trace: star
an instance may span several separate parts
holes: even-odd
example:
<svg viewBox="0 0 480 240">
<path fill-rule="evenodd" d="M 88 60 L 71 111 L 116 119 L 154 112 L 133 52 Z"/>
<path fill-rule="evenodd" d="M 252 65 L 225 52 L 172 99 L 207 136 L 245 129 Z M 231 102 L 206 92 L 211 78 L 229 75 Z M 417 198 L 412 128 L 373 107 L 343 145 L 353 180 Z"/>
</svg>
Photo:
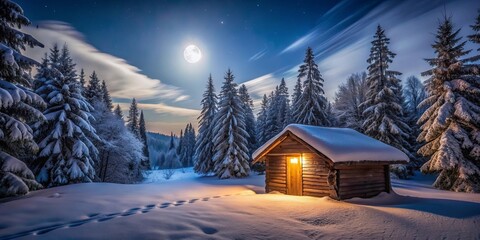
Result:
<svg viewBox="0 0 480 240">
<path fill-rule="evenodd" d="M 223 26 L 224 22 L 224 21 L 220 21 L 220 22 Z"/>
</svg>

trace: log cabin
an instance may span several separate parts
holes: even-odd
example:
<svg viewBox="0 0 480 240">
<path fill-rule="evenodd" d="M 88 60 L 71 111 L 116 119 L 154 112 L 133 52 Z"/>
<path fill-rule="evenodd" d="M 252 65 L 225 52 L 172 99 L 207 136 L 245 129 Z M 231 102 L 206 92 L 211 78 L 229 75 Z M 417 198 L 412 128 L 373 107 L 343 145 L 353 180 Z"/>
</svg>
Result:
<svg viewBox="0 0 480 240">
<path fill-rule="evenodd" d="M 357 197 L 365 198 L 375 196 L 382 192 L 390 193 L 391 189 L 389 164 L 403 164 L 408 163 L 409 159 L 405 153 L 391 146 L 349 128 L 332 128 L 295 124 L 290 124 L 280 133 L 268 141 L 253 153 L 253 163 L 260 162 L 265 162 L 265 189 L 267 193 L 273 191 L 291 195 L 323 197 L 327 196 L 339 200 Z"/>
</svg>

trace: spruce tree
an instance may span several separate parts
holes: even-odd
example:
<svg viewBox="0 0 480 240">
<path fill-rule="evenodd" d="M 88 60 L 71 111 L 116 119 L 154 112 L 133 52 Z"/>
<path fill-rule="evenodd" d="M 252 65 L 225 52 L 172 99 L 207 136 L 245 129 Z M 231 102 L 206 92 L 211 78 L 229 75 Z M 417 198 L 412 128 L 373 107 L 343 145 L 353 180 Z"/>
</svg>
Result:
<svg viewBox="0 0 480 240">
<path fill-rule="evenodd" d="M 476 52 L 473 57 L 472 57 L 466 60 L 469 64 L 469 65 L 473 71 L 469 75 L 470 78 L 473 78 L 477 80 L 475 81 L 471 81 L 476 84 L 475 86 L 476 88 L 480 88 L 480 10 L 479 8 L 477 17 L 474 25 L 470 25 L 474 33 L 473 34 L 468 36 L 469 40 L 477 47 Z M 480 98 L 477 98 L 475 102 L 476 106 L 480 106 Z"/>
<path fill-rule="evenodd" d="M 268 98 L 268 105 L 265 123 L 265 140 L 267 141 L 273 137 L 282 130 L 282 126 L 278 124 L 278 114 L 279 110 L 278 101 L 278 86 L 276 86 L 275 91 L 271 92 Z"/>
<path fill-rule="evenodd" d="M 118 103 L 114 110 L 114 113 L 118 118 L 123 120 L 123 113 L 121 108 L 119 104 Z"/>
<path fill-rule="evenodd" d="M 469 40 L 473 43 L 476 44 L 480 44 L 480 10 L 478 10 L 478 14 L 475 20 L 475 22 L 471 27 L 474 33 L 468 36 Z M 477 50 L 478 54 L 468 60 L 472 61 L 476 61 L 480 60 L 480 46 L 478 46 Z"/>
<path fill-rule="evenodd" d="M 292 116 L 295 123 L 320 126 L 328 126 L 329 124 L 325 111 L 327 104 L 326 98 L 324 97 L 323 82 L 324 82 L 317 65 L 314 59 L 315 57 L 312 49 L 309 47 L 306 51 L 304 62 L 300 67 L 298 77 L 299 80 L 303 80 L 303 89 L 299 99 L 295 103 Z"/>
<path fill-rule="evenodd" d="M 268 110 L 269 104 L 268 99 L 266 94 L 264 94 L 261 104 L 261 107 L 259 113 L 258 111 L 257 119 L 256 130 L 257 136 L 258 146 L 262 145 L 268 140 L 266 134 L 266 123 Z"/>
<path fill-rule="evenodd" d="M 85 96 L 86 82 L 85 77 L 85 73 L 83 67 L 80 72 L 79 78 L 79 82 L 81 89 L 82 95 Z"/>
<path fill-rule="evenodd" d="M 206 90 L 203 95 L 203 98 L 201 102 L 202 106 L 201 114 L 198 118 L 199 122 L 198 136 L 196 142 L 194 160 L 195 162 L 194 169 L 196 173 L 207 174 L 213 171 L 213 165 L 214 145 L 212 140 L 213 138 L 213 130 L 215 123 L 215 115 L 217 111 L 217 96 L 216 96 L 212 78 L 210 74 L 207 85 Z"/>
<path fill-rule="evenodd" d="M 193 166 L 193 159 L 195 151 L 195 131 L 191 123 L 190 123 L 186 126 L 183 138 L 183 161 L 182 163 L 184 167 L 189 167 Z"/>
<path fill-rule="evenodd" d="M 102 99 L 105 104 L 106 108 L 111 111 L 113 108 L 113 103 L 106 85 L 106 83 L 103 79 L 101 87 L 102 96 Z"/>
<path fill-rule="evenodd" d="M 450 18 L 445 18 L 438 28 L 435 41 L 432 47 L 437 56 L 426 60 L 433 68 L 421 74 L 429 77 L 426 82 L 428 96 L 419 106 L 428 108 L 420 118 L 418 122 L 421 126 L 421 132 L 417 140 L 425 144 L 417 152 L 430 159 L 420 169 L 425 173 L 439 173 L 434 185 L 436 188 L 455 191 L 470 192 L 480 192 L 480 107 L 476 102 L 480 97 L 480 89 L 478 85 L 478 78 L 473 77 L 472 68 L 465 65 L 463 59 L 470 51 L 464 49 L 466 43 L 458 35 L 461 29 L 455 30 Z"/>
<path fill-rule="evenodd" d="M 66 74 L 67 78 L 59 71 L 54 66 L 66 66 L 70 64 L 62 61 L 68 61 L 69 55 L 62 57 L 58 64 L 43 64 L 36 76 L 39 86 L 37 93 L 48 103 L 47 108 L 44 112 L 47 122 L 40 121 L 34 124 L 35 134 L 35 138 L 38 140 L 40 149 L 36 163 L 37 180 L 48 186 L 55 186 L 73 183 L 90 182 L 94 180 L 95 174 L 94 166 L 98 151 L 89 138 L 98 139 L 93 128 L 90 123 L 92 107 L 81 94 L 81 90 L 79 85 L 75 80 L 77 76 Z M 57 54 L 52 50 L 51 55 Z"/>
<path fill-rule="evenodd" d="M 389 70 L 389 66 L 396 54 L 390 51 L 388 47 L 390 40 L 385 34 L 384 30 L 378 25 L 372 44 L 370 55 L 367 61 L 369 64 L 368 68 L 367 83 L 368 88 L 366 100 L 362 105 L 365 109 L 363 113 L 365 120 L 363 124 L 363 128 L 366 134 L 376 139 L 393 146 L 399 149 L 411 157 L 407 140 L 410 129 L 406 123 L 403 114 L 403 102 L 401 85 L 398 76 L 402 74 L 396 71 Z M 407 169 L 402 165 L 392 165 L 391 170 L 402 178 L 407 178 Z"/>
<path fill-rule="evenodd" d="M 276 100 L 278 109 L 277 115 L 277 125 L 280 126 L 281 130 L 287 126 L 291 121 L 290 103 L 288 89 L 286 86 L 286 83 L 283 77 L 280 84 L 278 87 L 278 91 Z"/>
<path fill-rule="evenodd" d="M 245 128 L 245 122 L 242 103 L 238 95 L 236 85 L 233 81 L 234 77 L 232 72 L 229 69 L 226 73 L 221 92 L 218 108 L 218 112 L 215 119 L 214 136 L 213 141 L 215 146 L 214 165 L 214 171 L 217 176 L 222 179 L 236 177 L 243 177 L 248 176 L 250 170 L 248 160 L 249 160 L 247 143 L 248 134 Z"/>
<path fill-rule="evenodd" d="M 292 105 L 295 105 L 296 103 L 300 98 L 302 94 L 302 86 L 301 79 L 299 78 L 297 78 L 297 81 L 295 85 L 292 97 Z"/>
<path fill-rule="evenodd" d="M 139 122 L 138 117 L 139 119 L 139 113 L 137 103 L 135 98 L 133 98 L 130 106 L 129 113 L 127 117 L 127 127 L 135 136 L 139 137 Z"/>
<path fill-rule="evenodd" d="M 60 50 L 57 43 L 54 43 L 51 49 L 50 48 L 49 60 L 48 58 L 49 62 L 50 65 L 58 70 L 60 67 Z"/>
<path fill-rule="evenodd" d="M 103 96 L 100 81 L 95 71 L 94 70 L 90 76 L 89 84 L 86 88 L 84 93 L 86 98 L 89 102 L 90 104 L 94 104 L 94 103 L 103 101 Z"/>
<path fill-rule="evenodd" d="M 29 89 L 33 83 L 28 73 L 32 66 L 39 64 L 31 59 L 22 55 L 22 51 L 26 50 L 26 46 L 33 47 L 37 46 L 42 47 L 44 46 L 32 36 L 24 33 L 19 30 L 22 26 L 28 26 L 30 22 L 23 12 L 20 6 L 13 2 L 6 0 L 2 0 L 0 6 L 0 102 L 0 197 L 25 194 L 42 186 L 36 182 L 33 173 L 21 159 L 27 155 L 34 155 L 39 148 L 33 139 L 32 129 L 26 124 L 31 122 L 44 119 L 44 115 L 37 109 L 45 107 L 45 102 L 36 94 Z"/>
<path fill-rule="evenodd" d="M 63 76 L 65 80 L 65 81 L 72 82 L 76 82 L 77 80 L 77 76 L 75 68 L 76 65 L 70 55 L 69 50 L 66 44 L 65 43 L 63 47 L 62 47 L 57 69 Z"/>
<path fill-rule="evenodd" d="M 173 132 L 171 132 L 170 142 L 169 143 L 169 148 L 167 149 L 172 150 L 176 148 L 175 145 L 175 140 Z"/>
<path fill-rule="evenodd" d="M 183 129 L 181 129 L 179 138 L 178 142 L 178 146 L 176 148 L 176 152 L 179 157 L 181 163 L 183 163 L 184 157 L 185 159 L 184 148 L 184 136 Z"/>
<path fill-rule="evenodd" d="M 248 93 L 247 87 L 243 84 L 242 84 L 239 89 L 239 97 L 243 105 L 244 111 L 245 126 L 248 134 L 248 138 L 247 139 L 248 143 L 247 147 L 249 150 L 249 157 L 255 151 L 257 143 L 256 139 L 255 124 L 255 119 L 253 111 L 253 101 Z"/>
<path fill-rule="evenodd" d="M 143 144 L 143 153 L 145 157 L 145 160 L 141 162 L 141 167 L 142 165 L 143 169 L 150 169 L 150 164 L 148 147 L 147 134 L 146 127 L 143 110 L 142 110 L 140 114 L 139 123 L 139 134 L 140 138 L 139 138 Z"/>
</svg>

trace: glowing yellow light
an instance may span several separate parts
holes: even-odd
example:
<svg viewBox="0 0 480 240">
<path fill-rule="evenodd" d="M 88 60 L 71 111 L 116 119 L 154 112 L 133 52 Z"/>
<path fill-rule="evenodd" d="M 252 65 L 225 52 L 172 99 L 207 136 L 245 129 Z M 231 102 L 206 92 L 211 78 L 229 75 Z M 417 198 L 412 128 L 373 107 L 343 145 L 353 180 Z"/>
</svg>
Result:
<svg viewBox="0 0 480 240">
<path fill-rule="evenodd" d="M 295 164 L 299 163 L 298 162 L 298 158 L 290 158 L 290 163 Z"/>
</svg>

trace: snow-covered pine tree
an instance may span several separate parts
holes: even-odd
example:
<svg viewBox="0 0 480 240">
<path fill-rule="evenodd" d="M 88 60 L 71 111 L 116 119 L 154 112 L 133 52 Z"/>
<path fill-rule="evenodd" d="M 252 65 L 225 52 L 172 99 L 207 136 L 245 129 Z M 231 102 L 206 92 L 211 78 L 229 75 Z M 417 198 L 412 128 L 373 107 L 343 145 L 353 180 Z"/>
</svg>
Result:
<svg viewBox="0 0 480 240">
<path fill-rule="evenodd" d="M 294 123 L 304 124 L 308 125 L 325 126 L 329 125 L 328 119 L 325 113 L 325 110 L 327 106 L 327 101 L 324 96 L 323 83 L 324 82 L 317 65 L 314 59 L 315 57 L 312 49 L 309 46 L 306 51 L 304 62 L 300 67 L 298 77 L 299 81 L 303 80 L 303 90 L 298 101 L 295 102 L 292 115 Z"/>
<path fill-rule="evenodd" d="M 428 97 L 421 103 L 420 107 L 426 106 L 427 110 L 423 113 L 418 122 L 422 131 L 417 140 L 424 143 L 418 152 L 429 159 L 420 169 L 425 173 L 439 173 L 434 185 L 436 188 L 455 191 L 470 192 L 480 192 L 480 106 L 474 103 L 480 98 L 480 90 L 477 83 L 478 79 L 472 77 L 471 68 L 465 66 L 462 58 L 470 52 L 463 49 L 466 43 L 458 35 L 461 29 L 455 30 L 450 18 L 445 17 L 438 28 L 433 46 L 436 56 L 426 60 L 433 68 L 421 74 L 429 77 L 426 83 Z"/>
<path fill-rule="evenodd" d="M 32 66 L 39 64 L 31 59 L 22 55 L 22 51 L 26 50 L 26 46 L 33 47 L 37 46 L 42 47 L 44 46 L 30 35 L 24 33 L 17 29 L 30 24 L 28 18 L 24 16 L 23 11 L 20 6 L 13 2 L 6 0 L 1 0 L 0 6 L 0 125 L 0 197 L 25 194 L 42 186 L 36 182 L 34 175 L 24 162 L 20 160 L 23 156 L 18 153 L 35 154 L 38 149 L 38 147 L 33 138 L 32 130 L 27 123 L 45 118 L 37 108 L 42 108 L 46 105 L 42 98 L 31 91 L 31 79 L 28 73 Z"/>
<path fill-rule="evenodd" d="M 247 131 L 248 135 L 247 141 L 248 141 L 247 147 L 249 150 L 249 155 L 251 158 L 251 154 L 255 151 L 257 144 L 255 128 L 255 119 L 253 111 L 253 101 L 250 96 L 248 92 L 247 88 L 243 83 L 239 88 L 239 97 L 243 105 L 244 111 L 244 115 L 246 131 Z"/>
<path fill-rule="evenodd" d="M 193 166 L 193 159 L 195 152 L 195 146 L 196 142 L 195 135 L 195 131 L 192 124 L 190 122 L 186 127 L 184 137 L 184 144 L 185 162 L 184 167 L 189 167 Z"/>
<path fill-rule="evenodd" d="M 427 97 L 425 87 L 421 81 L 415 76 L 411 76 L 406 79 L 405 85 L 403 89 L 403 93 L 405 101 L 405 107 L 406 123 L 410 126 L 411 130 L 409 134 L 408 140 L 411 146 L 410 152 L 411 152 L 413 157 L 409 165 L 416 169 L 418 169 L 422 165 L 424 161 L 423 157 L 417 154 L 418 149 L 420 148 L 420 144 L 416 140 L 416 139 L 420 133 L 420 126 L 416 123 L 425 110 L 425 108 L 419 108 L 419 104 Z"/>
<path fill-rule="evenodd" d="M 276 104 L 278 109 L 277 124 L 282 130 L 291 122 L 290 103 L 288 89 L 285 81 L 283 77 L 280 84 L 278 87 L 278 91 L 276 99 Z"/>
<path fill-rule="evenodd" d="M 269 102 L 268 98 L 266 94 L 264 94 L 260 107 L 260 110 L 257 115 L 256 127 L 257 139 L 257 147 L 258 147 L 264 144 L 268 139 L 267 140 L 266 125 L 267 117 L 269 106 Z M 263 162 L 258 162 L 251 166 L 252 170 L 260 174 L 263 174 L 265 170 L 265 163 Z"/>
<path fill-rule="evenodd" d="M 40 121 L 34 124 L 35 136 L 38 140 L 40 149 L 36 163 L 37 180 L 48 186 L 55 186 L 83 182 L 90 182 L 94 180 L 95 174 L 94 165 L 98 152 L 95 146 L 89 139 L 98 139 L 94 129 L 90 123 L 91 116 L 90 111 L 94 109 L 81 94 L 80 86 L 76 81 L 76 76 L 72 75 L 66 78 L 52 65 L 46 67 L 44 63 L 37 73 L 36 78 L 40 85 L 36 92 L 48 103 L 47 108 L 44 112 L 47 122 Z M 60 62 L 54 66 L 67 65 L 64 63 Z M 64 57 L 61 61 L 69 58 Z"/>
<path fill-rule="evenodd" d="M 67 82 L 77 82 L 77 76 L 75 68 L 76 64 L 74 63 L 72 58 L 71 58 L 69 50 L 66 44 L 65 43 L 61 50 L 61 54 L 60 55 L 58 64 L 57 69 L 63 76 Z"/>
<path fill-rule="evenodd" d="M 119 104 L 118 103 L 114 110 L 115 111 L 113 111 L 116 117 L 122 120 L 123 120 L 123 113 L 121 108 Z"/>
<path fill-rule="evenodd" d="M 282 125 L 279 125 L 278 122 L 279 103 L 278 98 L 278 86 L 276 86 L 275 91 L 272 91 L 268 97 L 268 105 L 265 123 L 265 128 L 264 132 L 265 136 L 265 140 L 267 141 L 273 137 L 282 130 Z"/>
<path fill-rule="evenodd" d="M 60 50 L 57 43 L 54 43 L 51 49 L 48 50 L 50 50 L 49 59 L 49 65 L 57 69 L 57 71 L 60 67 Z"/>
<path fill-rule="evenodd" d="M 234 177 L 243 177 L 248 176 L 250 168 L 248 161 L 249 158 L 248 153 L 247 142 L 248 134 L 245 128 L 245 120 L 243 114 L 243 108 L 237 92 L 236 85 L 233 81 L 234 77 L 230 69 L 226 73 L 221 92 L 218 108 L 218 112 L 215 119 L 214 136 L 213 141 L 215 146 L 214 163 L 214 171 L 217 176 L 222 179 Z"/>
<path fill-rule="evenodd" d="M 185 156 L 184 151 L 184 136 L 183 129 L 181 129 L 179 138 L 178 139 L 178 144 L 176 148 L 176 152 L 179 158 L 180 163 L 183 165 L 184 160 Z"/>
<path fill-rule="evenodd" d="M 138 137 L 139 135 L 139 120 L 138 122 L 139 115 L 138 106 L 135 98 L 133 98 L 129 109 L 129 113 L 127 117 L 127 127 L 134 135 Z"/>
<path fill-rule="evenodd" d="M 194 169 L 196 173 L 207 174 L 213 171 L 213 165 L 214 145 L 212 140 L 213 138 L 213 130 L 215 123 L 215 115 L 217 111 L 217 96 L 216 96 L 212 78 L 210 74 L 207 85 L 206 90 L 203 95 L 203 98 L 201 102 L 202 106 L 201 114 L 198 118 L 199 122 L 198 136 L 196 142 L 194 159 L 195 163 Z"/>
<path fill-rule="evenodd" d="M 468 62 L 474 72 L 470 74 L 470 78 L 471 77 L 476 79 L 476 81 L 471 81 L 476 84 L 475 86 L 476 88 L 480 88 L 480 10 L 479 8 L 477 17 L 474 25 L 470 25 L 474 33 L 473 34 L 468 36 L 468 38 L 473 44 L 477 45 L 477 50 L 476 48 L 477 53 L 474 56 L 467 59 Z M 480 106 L 480 98 L 478 98 L 474 101 L 477 106 Z"/>
<path fill-rule="evenodd" d="M 177 150 L 178 149 L 175 142 L 175 137 L 173 133 L 171 133 L 170 144 L 169 142 L 169 147 L 165 155 L 165 161 L 163 166 L 161 167 L 169 169 L 181 167 L 181 164 L 178 157 Z"/>
<path fill-rule="evenodd" d="M 85 97 L 85 90 L 86 86 L 85 73 L 83 67 L 80 72 L 79 78 L 79 82 L 81 89 L 83 97 L 84 95 Z"/>
<path fill-rule="evenodd" d="M 182 167 L 188 167 L 193 166 L 193 158 L 195 147 L 195 132 L 190 122 L 181 133 L 178 147 L 177 148 L 177 153 Z"/>
<path fill-rule="evenodd" d="M 480 44 L 480 10 L 478 10 L 478 14 L 475 20 L 475 22 L 471 27 L 474 33 L 468 36 L 468 38 L 472 43 L 476 44 Z M 480 46 L 478 46 L 477 50 L 478 54 L 473 57 L 468 60 L 470 61 L 476 61 L 480 60 Z"/>
<path fill-rule="evenodd" d="M 169 145 L 168 149 L 171 150 L 173 149 L 176 150 L 175 140 L 173 132 L 171 132 L 171 136 L 170 138 Z"/>
<path fill-rule="evenodd" d="M 139 121 L 139 134 L 140 140 L 143 144 L 143 149 L 144 159 L 141 163 L 142 168 L 146 170 L 150 169 L 150 164 L 148 146 L 147 136 L 146 125 L 143 110 L 141 110 Z"/>
<path fill-rule="evenodd" d="M 90 78 L 89 83 L 84 92 L 84 97 L 88 100 L 90 104 L 94 104 L 95 103 L 103 100 L 103 96 L 101 87 L 100 82 L 97 75 L 95 71 L 93 71 L 89 78 Z"/>
<path fill-rule="evenodd" d="M 296 82 L 292 96 L 292 106 L 295 106 L 295 104 L 300 98 L 302 94 L 302 86 L 301 79 L 299 78 L 297 78 L 297 82 Z"/>
<path fill-rule="evenodd" d="M 363 113 L 365 120 L 363 124 L 363 128 L 366 134 L 376 139 L 393 146 L 401 150 L 408 155 L 412 156 L 408 150 L 408 144 L 407 140 L 410 129 L 406 123 L 403 114 L 403 104 L 401 96 L 401 89 L 400 80 L 397 76 L 401 75 L 400 72 L 389 70 L 389 66 L 396 54 L 395 54 L 388 49 L 388 44 L 390 43 L 390 39 L 386 37 L 384 30 L 380 25 L 377 28 L 372 45 L 370 56 L 367 61 L 369 64 L 368 69 L 367 84 L 368 88 L 366 100 L 361 106 L 366 108 Z M 405 166 L 399 165 L 392 165 L 391 169 L 398 177 L 407 178 L 407 170 Z"/>
<path fill-rule="evenodd" d="M 111 111 L 113 108 L 112 100 L 110 96 L 110 94 L 107 88 L 106 83 L 103 79 L 101 86 L 102 95 L 102 99 L 105 104 L 106 108 Z"/>
<path fill-rule="evenodd" d="M 258 145 L 257 147 L 264 144 L 268 139 L 266 137 L 266 123 L 268 108 L 268 99 L 266 94 L 264 94 L 263 98 L 261 103 L 260 110 L 257 115 L 256 129 Z"/>
<path fill-rule="evenodd" d="M 366 80 L 367 74 L 364 72 L 361 73 L 356 73 L 351 75 L 347 78 L 347 82 L 339 85 L 338 89 L 335 95 L 335 100 L 333 106 L 335 114 L 338 120 L 338 125 L 341 127 L 345 127 L 354 129 L 360 132 L 364 132 L 362 127 L 364 119 L 363 118 L 363 113 L 364 109 L 361 107 L 361 103 L 365 101 L 367 89 Z"/>
</svg>

